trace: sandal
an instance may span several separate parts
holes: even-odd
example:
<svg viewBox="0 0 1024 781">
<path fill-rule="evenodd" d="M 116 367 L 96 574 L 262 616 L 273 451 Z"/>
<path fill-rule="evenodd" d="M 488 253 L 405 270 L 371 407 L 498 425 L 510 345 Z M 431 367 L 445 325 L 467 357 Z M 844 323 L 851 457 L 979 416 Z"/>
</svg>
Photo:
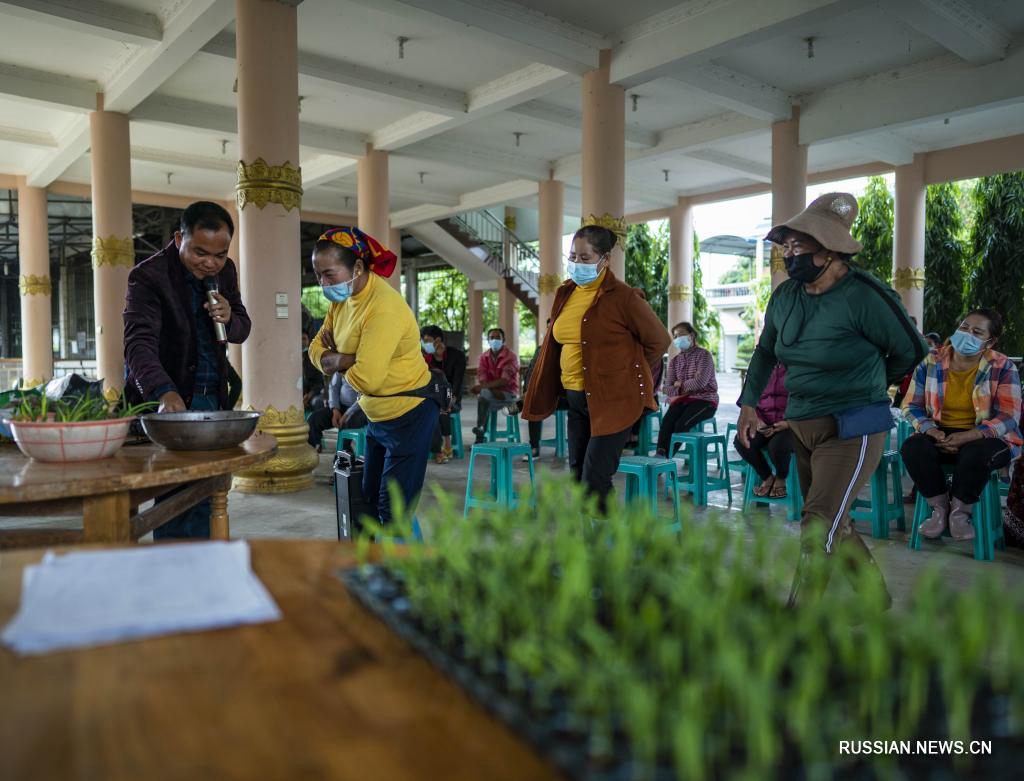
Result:
<svg viewBox="0 0 1024 781">
<path fill-rule="evenodd" d="M 774 484 L 773 482 L 767 486 L 763 483 L 760 484 L 753 488 L 753 495 L 760 498 L 768 497 L 773 489 Z"/>
<path fill-rule="evenodd" d="M 769 494 L 770 498 L 787 498 L 787 492 L 786 485 L 784 481 L 780 482 L 773 482 L 773 484 Z"/>
</svg>

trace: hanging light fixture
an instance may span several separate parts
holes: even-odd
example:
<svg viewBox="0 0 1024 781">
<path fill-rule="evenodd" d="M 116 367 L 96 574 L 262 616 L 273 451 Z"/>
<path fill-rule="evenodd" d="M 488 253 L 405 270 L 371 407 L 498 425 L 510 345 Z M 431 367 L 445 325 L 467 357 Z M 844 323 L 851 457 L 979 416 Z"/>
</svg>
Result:
<svg viewBox="0 0 1024 781">
<path fill-rule="evenodd" d="M 804 39 L 807 45 L 807 59 L 814 59 L 814 46 L 815 36 L 810 36 Z"/>
<path fill-rule="evenodd" d="M 418 172 L 419 181 L 420 185 L 424 185 L 424 179 L 427 172 L 423 171 L 419 171 L 421 172 Z"/>
<path fill-rule="evenodd" d="M 398 46 L 398 59 L 404 59 L 405 48 L 405 44 L 411 39 L 406 36 L 400 36 L 397 38 Z"/>
<path fill-rule="evenodd" d="M 662 169 L 664 176 L 664 181 L 667 183 L 669 180 L 670 169 Z"/>
<path fill-rule="evenodd" d="M 514 131 L 513 133 L 515 140 L 515 145 L 517 148 L 520 147 L 520 142 L 521 138 L 525 133 L 518 131 Z"/>
<path fill-rule="evenodd" d="M 639 95 L 634 93 L 630 95 L 631 102 L 632 106 L 631 110 L 633 113 L 637 113 Z"/>
</svg>

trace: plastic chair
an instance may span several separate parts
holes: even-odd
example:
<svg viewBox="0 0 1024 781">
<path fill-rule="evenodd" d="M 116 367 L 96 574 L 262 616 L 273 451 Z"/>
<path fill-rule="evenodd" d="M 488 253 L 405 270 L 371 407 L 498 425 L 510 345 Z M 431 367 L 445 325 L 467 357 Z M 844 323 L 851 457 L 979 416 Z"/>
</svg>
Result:
<svg viewBox="0 0 1024 781">
<path fill-rule="evenodd" d="M 649 456 L 652 451 L 656 448 L 657 442 L 657 435 L 654 429 L 654 422 L 657 421 L 658 425 L 658 432 L 660 432 L 662 420 L 662 413 L 660 409 L 646 414 L 641 418 L 637 446 L 634 451 L 634 455 L 639 456 Z"/>
<path fill-rule="evenodd" d="M 449 413 L 451 428 L 452 453 L 455 458 L 461 459 L 465 457 L 464 444 L 460 410 Z"/>
<path fill-rule="evenodd" d="M 761 497 L 754 495 L 753 490 L 759 479 L 758 475 L 753 466 L 746 461 L 742 462 L 745 470 L 743 504 L 743 511 L 747 512 L 751 504 L 759 503 L 788 505 L 787 516 L 789 521 L 800 521 L 803 501 L 800 487 L 795 454 L 791 454 L 789 469 L 786 481 L 787 497 Z M 766 452 L 765 457 L 772 468 L 773 473 L 777 472 L 770 458 Z"/>
<path fill-rule="evenodd" d="M 672 459 L 642 456 L 625 456 L 620 459 L 618 472 L 625 475 L 625 502 L 641 501 L 647 503 L 650 512 L 655 518 L 658 514 L 658 487 L 660 475 L 665 475 L 667 488 L 673 500 L 674 516 L 673 530 L 681 529 L 676 464 Z"/>
<path fill-rule="evenodd" d="M 504 431 L 498 430 L 497 418 L 499 410 L 492 409 L 489 415 L 486 436 L 487 443 L 492 443 L 500 441 L 506 441 L 514 443 L 521 443 L 521 438 L 519 420 L 518 414 L 504 411 L 506 425 Z"/>
<path fill-rule="evenodd" d="M 366 448 L 366 427 L 355 429 L 343 429 L 338 431 L 337 437 L 336 452 L 341 450 L 344 441 L 352 441 L 354 453 L 357 457 L 361 456 L 365 456 Z"/>
<path fill-rule="evenodd" d="M 518 506 L 519 497 L 514 489 L 514 458 L 518 455 L 528 456 L 530 486 L 535 486 L 534 464 L 529 444 L 513 442 L 492 442 L 473 445 L 471 449 L 464 510 L 464 517 L 468 515 L 471 508 L 478 507 L 492 509 Z M 490 458 L 490 489 L 487 497 L 474 497 L 472 490 L 476 463 L 478 458 Z"/>
<path fill-rule="evenodd" d="M 561 409 L 555 411 L 555 438 L 541 439 L 539 445 L 541 447 L 553 447 L 557 458 L 562 459 L 567 456 L 568 443 L 567 438 L 567 410 Z"/>
<path fill-rule="evenodd" d="M 878 466 L 870 479 L 871 500 L 854 499 L 849 514 L 854 521 L 871 521 L 872 537 L 880 539 L 888 539 L 890 523 L 895 519 L 898 530 L 905 531 L 905 515 L 902 498 L 901 459 L 898 451 L 885 451 Z M 891 478 L 892 499 L 890 502 L 887 485 Z"/>
<path fill-rule="evenodd" d="M 981 561 L 994 561 L 996 548 L 1005 549 L 1000 499 L 998 472 L 992 472 L 978 502 L 975 506 L 972 519 L 975 535 L 973 541 L 973 554 L 975 559 Z M 920 525 L 931 516 L 932 510 L 922 495 L 918 493 L 908 545 L 913 550 L 921 550 L 921 542 Z M 951 474 L 951 467 L 944 466 L 948 479 Z M 948 527 L 943 536 L 951 536 Z"/>
<path fill-rule="evenodd" d="M 691 494 L 694 504 L 700 506 L 706 506 L 709 490 L 727 490 L 729 503 L 732 504 L 732 489 L 728 469 L 722 469 L 722 464 L 726 463 L 725 453 L 726 445 L 725 435 L 694 432 L 674 434 L 670 441 L 669 454 L 674 457 L 678 449 L 684 451 L 684 456 L 689 466 L 687 478 L 677 478 L 677 490 L 686 490 Z M 708 447 L 715 448 L 715 457 L 718 464 L 719 477 L 711 477 L 708 473 Z"/>
<path fill-rule="evenodd" d="M 740 458 L 734 460 L 729 458 L 729 449 L 730 445 L 733 440 L 733 436 L 738 430 L 737 424 L 733 423 L 728 423 L 726 427 L 726 458 L 729 470 L 736 471 L 746 474 L 747 462 Z"/>
</svg>

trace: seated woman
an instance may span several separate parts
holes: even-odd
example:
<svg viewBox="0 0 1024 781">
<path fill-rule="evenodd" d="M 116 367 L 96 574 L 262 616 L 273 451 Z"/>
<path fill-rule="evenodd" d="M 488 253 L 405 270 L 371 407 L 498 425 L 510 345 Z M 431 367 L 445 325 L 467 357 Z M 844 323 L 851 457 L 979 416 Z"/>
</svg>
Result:
<svg viewBox="0 0 1024 781">
<path fill-rule="evenodd" d="M 662 387 L 670 406 L 661 423 L 657 447 L 657 456 L 667 457 L 672 434 L 689 432 L 696 424 L 715 416 L 719 399 L 714 363 L 710 352 L 697 345 L 697 333 L 689 322 L 680 322 L 672 328 L 673 344 L 681 351 L 669 361 Z"/>
<path fill-rule="evenodd" d="M 381 277 L 391 276 L 398 258 L 358 228 L 335 228 L 320 236 L 313 248 L 312 265 L 325 297 L 331 302 L 324 323 L 309 349 L 310 360 L 325 374 L 344 372 L 346 381 L 360 396 L 358 405 L 368 420 L 362 493 L 383 526 L 392 520 L 390 484 L 396 484 L 407 507 L 411 508 L 423 485 L 431 438 L 439 416 L 439 403 L 422 395 L 431 375 L 422 357 L 420 334 L 414 315 L 400 294 Z"/>
<path fill-rule="evenodd" d="M 1021 400 L 1019 373 L 1011 360 L 993 349 L 1003 329 L 1000 315 L 991 309 L 976 309 L 968 313 L 947 344 L 930 353 L 916 370 L 905 401 L 904 416 L 918 431 L 904 442 L 900 453 L 917 489 L 933 509 L 930 519 L 920 528 L 923 536 L 933 539 L 940 537 L 948 526 L 955 540 L 973 539 L 972 514 L 992 470 L 1005 468 L 1021 451 L 1022 439 L 1019 427 Z M 945 464 L 953 464 L 952 485 L 947 495 L 946 479 L 941 466 Z"/>
<path fill-rule="evenodd" d="M 760 485 L 752 490 L 754 495 L 760 497 L 782 498 L 788 494 L 786 487 L 791 457 L 794 451 L 792 436 L 788 422 L 783 419 L 789 395 L 784 386 L 785 366 L 777 362 L 755 409 L 758 418 L 762 425 L 746 447 L 737 436 L 734 441 L 734 447 L 742 458 L 751 464 L 761 480 Z M 774 475 L 765 455 L 766 449 L 775 469 Z"/>
</svg>

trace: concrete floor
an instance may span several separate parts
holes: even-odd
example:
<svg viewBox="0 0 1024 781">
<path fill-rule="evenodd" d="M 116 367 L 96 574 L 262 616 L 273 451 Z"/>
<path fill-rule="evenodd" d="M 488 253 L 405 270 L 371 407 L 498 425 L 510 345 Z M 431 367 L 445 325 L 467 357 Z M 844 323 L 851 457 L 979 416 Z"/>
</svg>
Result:
<svg viewBox="0 0 1024 781">
<path fill-rule="evenodd" d="M 281 495 L 257 495 L 232 492 L 229 496 L 229 511 L 232 536 L 242 538 L 336 538 L 336 516 L 333 491 L 328 483 L 333 461 L 332 441 L 321 458 L 313 487 L 301 492 Z M 906 533 L 893 531 L 888 540 L 874 540 L 862 524 L 859 528 L 881 564 L 898 605 L 901 597 L 926 566 L 937 566 L 954 586 L 962 587 L 982 573 L 994 572 L 1005 578 L 1013 593 L 1019 593 L 1024 583 L 1024 551 L 1013 549 L 998 551 L 994 564 L 973 561 L 971 543 L 956 543 L 947 538 L 937 544 L 925 540 L 922 552 L 908 550 Z M 798 535 L 798 524 L 787 522 L 783 505 L 774 505 L 742 515 L 742 484 L 738 473 L 734 473 L 732 505 L 724 490 L 711 492 L 709 507 L 693 509 L 692 523 L 729 523 L 740 531 L 747 525 L 768 519 L 781 534 Z M 438 489 L 457 498 L 457 506 L 463 506 L 469 459 L 454 459 L 446 465 L 429 464 L 421 507 L 424 511 L 436 504 L 433 490 Z M 729 401 L 738 397 L 740 386 L 738 375 L 721 373 L 718 377 L 723 403 L 718 412 L 718 430 L 724 433 L 727 422 L 735 422 L 739 409 Z M 537 466 L 540 481 L 545 472 L 564 473 L 565 461 L 556 459 L 551 449 L 545 448 Z M 471 443 L 475 414 L 474 400 L 466 398 L 463 415 L 464 440 Z M 5 519 L 6 527 L 50 524 L 52 519 Z M 908 524 L 913 511 L 912 505 L 906 505 Z M 620 477 L 615 483 L 621 494 L 622 482 Z M 430 527 L 423 529 L 429 541 Z M 671 509 L 666 503 L 664 511 L 667 515 Z M 545 436 L 554 436 L 546 427 Z M 905 491 L 911 484 L 905 479 Z"/>
</svg>

